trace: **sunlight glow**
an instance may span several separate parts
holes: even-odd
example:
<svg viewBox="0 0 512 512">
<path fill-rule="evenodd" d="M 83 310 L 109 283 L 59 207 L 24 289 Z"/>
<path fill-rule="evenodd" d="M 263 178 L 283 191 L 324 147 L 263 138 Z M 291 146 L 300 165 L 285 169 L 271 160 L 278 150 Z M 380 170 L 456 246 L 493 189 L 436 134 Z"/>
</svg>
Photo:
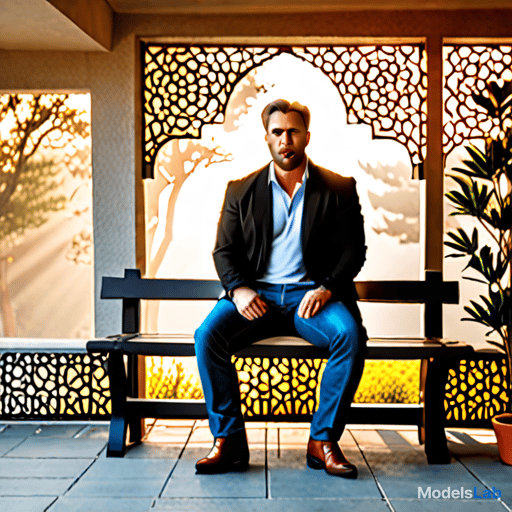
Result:
<svg viewBox="0 0 512 512">
<path fill-rule="evenodd" d="M 419 195 L 418 182 L 412 179 L 410 156 L 405 146 L 394 140 L 373 139 L 371 126 L 363 124 L 347 124 L 347 112 L 339 92 L 323 71 L 291 55 L 283 54 L 256 68 L 238 83 L 230 97 L 221 124 L 207 124 L 203 126 L 201 139 L 176 139 L 163 146 L 157 155 L 154 180 L 144 180 L 148 266 L 145 274 L 154 277 L 199 278 L 217 279 L 212 257 L 218 220 L 227 184 L 230 180 L 239 179 L 267 164 L 270 159 L 260 115 L 264 106 L 280 96 L 307 105 L 311 112 L 311 140 L 307 153 L 315 163 L 343 175 L 356 177 L 364 216 L 369 253 L 360 279 L 400 279 L 417 278 L 420 272 L 419 233 Z M 169 325 L 165 304 L 161 304 L 157 324 L 148 323 L 161 330 L 177 328 Z M 187 312 L 187 323 L 199 322 L 203 311 L 194 321 Z M 414 333 L 418 327 L 405 326 L 406 331 Z M 410 131 L 414 130 L 415 122 L 410 118 Z"/>
</svg>

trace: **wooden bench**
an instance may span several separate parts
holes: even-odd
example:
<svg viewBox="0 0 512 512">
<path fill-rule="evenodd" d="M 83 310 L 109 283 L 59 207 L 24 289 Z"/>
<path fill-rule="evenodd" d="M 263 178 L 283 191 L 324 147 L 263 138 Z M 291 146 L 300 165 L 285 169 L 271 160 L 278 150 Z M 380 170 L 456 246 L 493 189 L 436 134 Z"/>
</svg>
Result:
<svg viewBox="0 0 512 512">
<path fill-rule="evenodd" d="M 87 347 L 89 353 L 107 353 L 112 409 L 107 457 L 121 457 L 125 454 L 127 430 L 129 425 L 131 442 L 140 442 L 142 438 L 143 418 L 205 419 L 207 415 L 204 402 L 181 400 L 159 400 L 140 398 L 138 367 L 138 356 L 195 356 L 193 336 L 140 334 L 140 299 L 167 300 L 216 300 L 222 293 L 220 282 L 212 280 L 188 280 L 142 279 L 139 270 L 126 269 L 124 278 L 103 277 L 101 297 L 105 299 L 122 299 L 122 334 L 89 341 Z M 373 338 L 369 340 L 367 359 L 388 360 L 421 360 L 420 404 L 353 404 L 348 419 L 349 424 L 379 424 L 416 425 L 429 463 L 449 463 L 450 459 L 444 427 L 445 416 L 444 399 L 449 367 L 455 358 L 463 358 L 474 351 L 472 347 L 460 342 L 442 340 L 442 304 L 458 304 L 458 282 L 443 282 L 440 272 L 427 271 L 425 281 L 368 281 L 355 283 L 361 301 L 424 304 L 424 338 Z M 304 340 L 294 337 L 263 340 L 237 353 L 236 357 L 254 357 L 308 359 L 326 359 L 327 354 Z M 246 419 L 276 421 L 310 421 L 311 414 L 275 415 L 265 416 L 260 415 Z"/>
</svg>

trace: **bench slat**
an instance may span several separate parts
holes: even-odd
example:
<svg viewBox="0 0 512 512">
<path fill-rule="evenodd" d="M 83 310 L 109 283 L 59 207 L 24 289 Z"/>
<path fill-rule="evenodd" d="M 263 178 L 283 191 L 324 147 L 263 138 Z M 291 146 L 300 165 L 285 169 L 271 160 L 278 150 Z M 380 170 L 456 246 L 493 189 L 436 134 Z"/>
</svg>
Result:
<svg viewBox="0 0 512 512">
<path fill-rule="evenodd" d="M 188 280 L 158 279 L 124 278 L 104 277 L 102 285 L 101 298 L 114 299 L 119 299 L 128 298 L 132 299 L 177 300 L 213 300 L 219 298 L 224 290 L 219 280 Z"/>
<path fill-rule="evenodd" d="M 172 419 L 208 419 L 205 403 L 201 400 L 147 399 L 127 398 L 127 404 L 130 410 L 130 416 L 137 417 Z M 408 425 L 418 425 L 421 421 L 423 410 L 423 404 L 352 404 L 348 417 L 347 423 L 360 424 L 369 424 L 373 423 L 375 416 L 379 415 L 379 424 Z M 296 421 L 307 422 L 311 421 L 311 414 L 278 414 L 273 416 L 273 422 L 292 422 Z M 268 416 L 262 415 L 253 415 L 249 417 L 251 421 L 268 421 Z"/>
<path fill-rule="evenodd" d="M 141 278 L 139 272 L 128 268 L 124 278 L 110 277 L 103 277 L 102 285 L 101 298 L 110 299 L 179 300 L 214 300 L 219 298 L 223 292 L 222 284 L 217 280 L 177 279 L 149 279 Z M 413 303 L 424 303 L 433 302 L 449 304 L 457 304 L 459 300 L 458 281 L 437 281 L 431 277 L 423 281 L 356 281 L 355 285 L 361 301 L 366 302 Z"/>
<path fill-rule="evenodd" d="M 367 359 L 394 359 L 401 360 L 428 359 L 432 357 L 460 357 L 473 351 L 472 347 L 458 341 L 422 338 L 369 338 Z M 113 337 L 88 341 L 87 348 L 89 352 L 96 352 L 107 353 L 111 351 L 119 351 L 125 354 L 136 354 L 146 356 L 159 356 L 190 357 L 195 356 L 193 335 L 157 335 L 141 334 L 143 335 Z M 301 359 L 313 358 L 318 359 L 328 358 L 328 353 L 300 338 L 292 337 L 277 337 L 259 341 L 237 353 L 237 357 L 277 357 Z"/>
</svg>

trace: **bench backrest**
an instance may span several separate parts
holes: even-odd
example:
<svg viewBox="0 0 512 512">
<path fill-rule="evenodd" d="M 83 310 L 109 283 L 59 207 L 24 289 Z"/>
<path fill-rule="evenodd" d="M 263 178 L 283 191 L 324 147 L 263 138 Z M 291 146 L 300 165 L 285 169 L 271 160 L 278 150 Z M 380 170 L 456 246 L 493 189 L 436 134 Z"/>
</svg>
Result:
<svg viewBox="0 0 512 512">
<path fill-rule="evenodd" d="M 157 279 L 141 278 L 140 269 L 126 269 L 124 278 L 110 277 L 103 277 L 101 299 L 123 299 L 123 333 L 134 333 L 140 331 L 140 300 L 217 300 L 223 291 L 219 280 Z M 356 288 L 361 301 L 372 302 L 412 304 L 425 304 L 425 337 L 442 337 L 442 304 L 457 304 L 459 300 L 459 289 L 457 281 L 447 282 L 442 280 L 442 272 L 427 270 L 424 281 L 356 281 Z"/>
</svg>

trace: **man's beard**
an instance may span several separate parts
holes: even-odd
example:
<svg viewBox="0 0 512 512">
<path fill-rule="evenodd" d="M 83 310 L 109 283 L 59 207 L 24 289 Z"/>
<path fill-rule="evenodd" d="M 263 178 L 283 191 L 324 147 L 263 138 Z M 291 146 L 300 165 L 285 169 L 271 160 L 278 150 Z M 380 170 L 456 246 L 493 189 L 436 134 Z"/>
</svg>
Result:
<svg viewBox="0 0 512 512">
<path fill-rule="evenodd" d="M 287 171 L 291 171 L 295 169 L 300 166 L 303 161 L 305 156 L 305 152 L 292 152 L 292 155 L 287 158 L 284 156 L 288 153 L 276 152 L 270 149 L 272 157 L 277 166 L 283 170 Z"/>
</svg>

